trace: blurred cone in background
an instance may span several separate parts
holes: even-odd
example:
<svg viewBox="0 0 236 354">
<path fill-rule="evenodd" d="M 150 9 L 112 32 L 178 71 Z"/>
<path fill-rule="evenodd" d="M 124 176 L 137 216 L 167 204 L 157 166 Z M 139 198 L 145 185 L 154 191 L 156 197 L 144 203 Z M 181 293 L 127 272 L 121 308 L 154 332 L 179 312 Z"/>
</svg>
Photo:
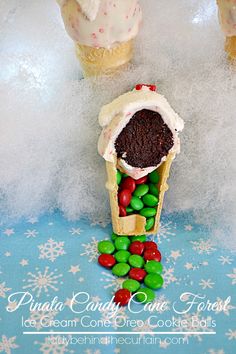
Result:
<svg viewBox="0 0 236 354">
<path fill-rule="evenodd" d="M 76 49 L 76 54 L 79 60 L 85 77 L 91 76 L 108 75 L 112 74 L 121 69 L 132 59 L 133 53 L 133 39 L 137 35 L 140 25 L 142 17 L 141 9 L 137 0 L 113 0 L 112 2 L 108 0 L 58 0 L 61 9 L 61 13 L 64 23 L 66 31 L 74 41 Z"/>
<path fill-rule="evenodd" d="M 228 55 L 228 59 L 233 62 L 236 58 L 236 4 L 235 0 L 217 0 L 219 17 L 219 21 L 222 29 L 226 37 L 225 42 L 225 50 Z"/>
</svg>

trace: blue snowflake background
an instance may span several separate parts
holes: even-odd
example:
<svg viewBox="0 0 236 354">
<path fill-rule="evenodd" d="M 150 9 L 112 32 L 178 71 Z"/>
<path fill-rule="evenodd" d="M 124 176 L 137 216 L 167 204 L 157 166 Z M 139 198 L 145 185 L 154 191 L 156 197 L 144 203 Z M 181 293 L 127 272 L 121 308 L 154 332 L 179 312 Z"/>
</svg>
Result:
<svg viewBox="0 0 236 354">
<path fill-rule="evenodd" d="M 131 353 L 140 354 L 147 350 L 151 353 L 162 352 L 167 354 L 171 353 L 214 354 L 232 354 L 236 352 L 235 297 L 236 274 L 235 257 L 230 251 L 222 250 L 209 239 L 208 230 L 204 227 L 195 223 L 189 214 L 162 215 L 161 228 L 157 236 L 153 237 L 162 253 L 164 270 L 163 276 L 165 281 L 164 287 L 156 293 L 158 301 L 166 301 L 170 304 L 166 311 L 157 313 L 158 317 L 163 320 L 170 319 L 174 314 L 171 305 L 183 292 L 190 292 L 204 295 L 213 302 L 220 299 L 224 300 L 229 296 L 233 297 L 226 311 L 209 313 L 203 312 L 199 314 L 191 313 L 201 319 L 211 318 L 216 321 L 216 335 L 199 334 L 187 336 L 188 344 L 171 344 L 165 342 L 165 335 L 161 335 L 162 341 L 152 345 L 110 344 L 108 334 L 98 335 L 102 340 L 102 344 L 68 345 L 61 344 L 47 345 L 47 334 L 24 335 L 23 331 L 35 331 L 40 332 L 53 329 L 40 327 L 40 313 L 30 314 L 28 305 L 10 313 L 5 310 L 8 305 L 8 296 L 12 293 L 27 290 L 33 294 L 35 301 L 51 301 L 56 295 L 62 301 L 66 303 L 66 309 L 59 314 L 55 311 L 48 314 L 51 319 L 75 319 L 78 323 L 78 327 L 72 331 L 80 331 L 87 330 L 79 326 L 80 316 L 73 314 L 67 305 L 75 292 L 87 291 L 94 302 L 106 302 L 110 300 L 115 290 L 121 287 L 123 279 L 114 277 L 110 271 L 99 266 L 97 262 L 97 242 L 102 239 L 109 238 L 111 233 L 111 226 L 100 225 L 83 220 L 75 222 L 69 222 L 59 213 L 43 216 L 41 219 L 33 218 L 14 225 L 1 225 L 1 244 L 0 253 L 1 257 L 0 276 L 0 352 L 9 354 L 13 353 L 28 354 L 40 353 L 49 354 L 78 353 L 92 354 L 115 353 Z M 141 319 L 146 324 L 141 328 L 119 328 L 114 324 L 107 330 L 113 332 L 130 331 L 134 333 L 138 331 L 154 332 L 155 330 L 148 327 L 146 321 L 151 313 L 132 314 L 125 308 L 121 308 L 118 314 L 128 319 Z M 37 324 L 36 329 L 21 328 L 21 317 L 35 319 Z M 107 315 L 106 311 L 93 313 L 93 319 L 105 319 Z M 105 331 L 106 329 L 89 328 L 89 331 Z M 135 334 L 133 338 L 139 337 L 143 338 L 144 334 Z M 57 331 L 69 330 L 64 328 L 53 328 Z M 195 328 L 196 331 L 203 332 L 204 328 Z M 17 304 L 11 303 L 10 307 L 14 308 Z M 144 337 L 156 338 L 149 334 Z M 183 327 L 178 331 L 187 331 Z M 112 336 L 118 338 L 119 333 Z M 187 337 L 182 334 L 178 337 Z"/>
</svg>

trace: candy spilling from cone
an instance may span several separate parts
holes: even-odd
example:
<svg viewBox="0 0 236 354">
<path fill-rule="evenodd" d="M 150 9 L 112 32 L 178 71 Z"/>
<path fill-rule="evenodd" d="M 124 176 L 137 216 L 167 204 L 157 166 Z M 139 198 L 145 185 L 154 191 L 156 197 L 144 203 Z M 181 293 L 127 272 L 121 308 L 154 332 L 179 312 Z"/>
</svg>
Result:
<svg viewBox="0 0 236 354">
<path fill-rule="evenodd" d="M 151 302 L 155 299 L 155 291 L 159 289 L 163 286 L 163 279 L 161 275 L 163 268 L 161 262 L 161 254 L 156 243 L 152 241 L 147 241 L 145 235 L 134 236 L 130 238 L 126 236 L 119 236 L 113 233 L 111 239 L 98 242 L 98 250 L 100 254 L 98 258 L 98 262 L 101 266 L 111 270 L 113 275 L 120 277 L 126 277 L 122 284 L 122 288 L 120 289 L 114 294 L 113 301 L 120 306 L 124 306 L 128 304 L 132 296 L 135 295 L 135 301 L 145 304 Z"/>
</svg>

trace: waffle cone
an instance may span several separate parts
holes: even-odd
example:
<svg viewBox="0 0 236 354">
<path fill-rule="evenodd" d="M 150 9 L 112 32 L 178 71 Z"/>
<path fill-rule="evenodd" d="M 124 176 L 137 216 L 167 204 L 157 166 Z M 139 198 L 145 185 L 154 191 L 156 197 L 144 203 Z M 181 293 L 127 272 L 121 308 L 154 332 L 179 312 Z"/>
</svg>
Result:
<svg viewBox="0 0 236 354">
<path fill-rule="evenodd" d="M 230 37 L 226 37 L 225 44 L 225 51 L 227 52 L 229 60 L 236 60 L 236 36 L 232 36 Z"/>
<path fill-rule="evenodd" d="M 124 217 L 119 217 L 118 195 L 118 186 L 116 180 L 116 163 L 106 162 L 106 166 L 108 179 L 106 184 L 106 188 L 108 189 L 109 193 L 111 210 L 113 231 L 119 235 L 127 235 L 129 236 L 134 235 L 149 234 L 153 234 L 157 233 L 159 227 L 161 214 L 165 192 L 168 190 L 167 178 L 168 180 L 171 164 L 175 156 L 175 155 L 171 153 L 167 156 L 167 160 L 161 164 L 161 165 L 157 170 L 160 176 L 160 180 L 158 184 L 159 194 L 159 201 L 155 218 L 155 222 L 154 226 L 151 230 L 147 231 L 145 230 L 146 218 L 138 214 L 135 214 Z"/>
<path fill-rule="evenodd" d="M 132 40 L 125 42 L 121 43 L 110 49 L 102 48 L 96 48 L 76 43 L 76 53 L 79 60 L 85 77 L 94 76 L 105 75 L 109 75 L 113 74 L 127 64 L 131 60 L 133 53 L 133 44 Z"/>
</svg>

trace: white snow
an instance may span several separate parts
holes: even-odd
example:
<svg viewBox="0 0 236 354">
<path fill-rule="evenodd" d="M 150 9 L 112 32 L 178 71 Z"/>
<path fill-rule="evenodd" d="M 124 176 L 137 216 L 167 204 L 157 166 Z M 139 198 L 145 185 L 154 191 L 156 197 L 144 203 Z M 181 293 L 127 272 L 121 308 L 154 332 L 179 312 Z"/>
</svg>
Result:
<svg viewBox="0 0 236 354">
<path fill-rule="evenodd" d="M 82 80 L 79 65 L 75 57 L 73 43 L 65 32 L 57 3 L 52 0 L 1 0 L 0 5 L 0 160 L 0 212 L 6 217 L 15 218 L 35 216 L 57 207 L 72 220 L 85 215 L 94 220 L 110 221 L 108 195 L 104 187 L 105 177 L 105 164 L 97 152 L 97 139 L 100 132 L 97 119 L 100 107 L 131 88 L 137 83 L 157 83 L 159 92 L 165 95 L 173 107 L 186 122 L 185 129 L 181 135 L 182 151 L 173 165 L 165 206 L 168 211 L 183 211 L 192 209 L 198 219 L 214 227 L 214 234 L 228 245 L 235 243 L 236 186 L 235 182 L 236 170 L 235 164 L 236 146 L 235 132 L 236 128 L 236 70 L 228 65 L 224 51 L 224 38 L 218 24 L 215 0 L 157 0 L 142 1 L 144 14 L 144 25 L 136 44 L 136 54 L 133 66 L 114 79 Z M 219 229 L 225 225 L 230 228 L 228 239 Z"/>
</svg>

